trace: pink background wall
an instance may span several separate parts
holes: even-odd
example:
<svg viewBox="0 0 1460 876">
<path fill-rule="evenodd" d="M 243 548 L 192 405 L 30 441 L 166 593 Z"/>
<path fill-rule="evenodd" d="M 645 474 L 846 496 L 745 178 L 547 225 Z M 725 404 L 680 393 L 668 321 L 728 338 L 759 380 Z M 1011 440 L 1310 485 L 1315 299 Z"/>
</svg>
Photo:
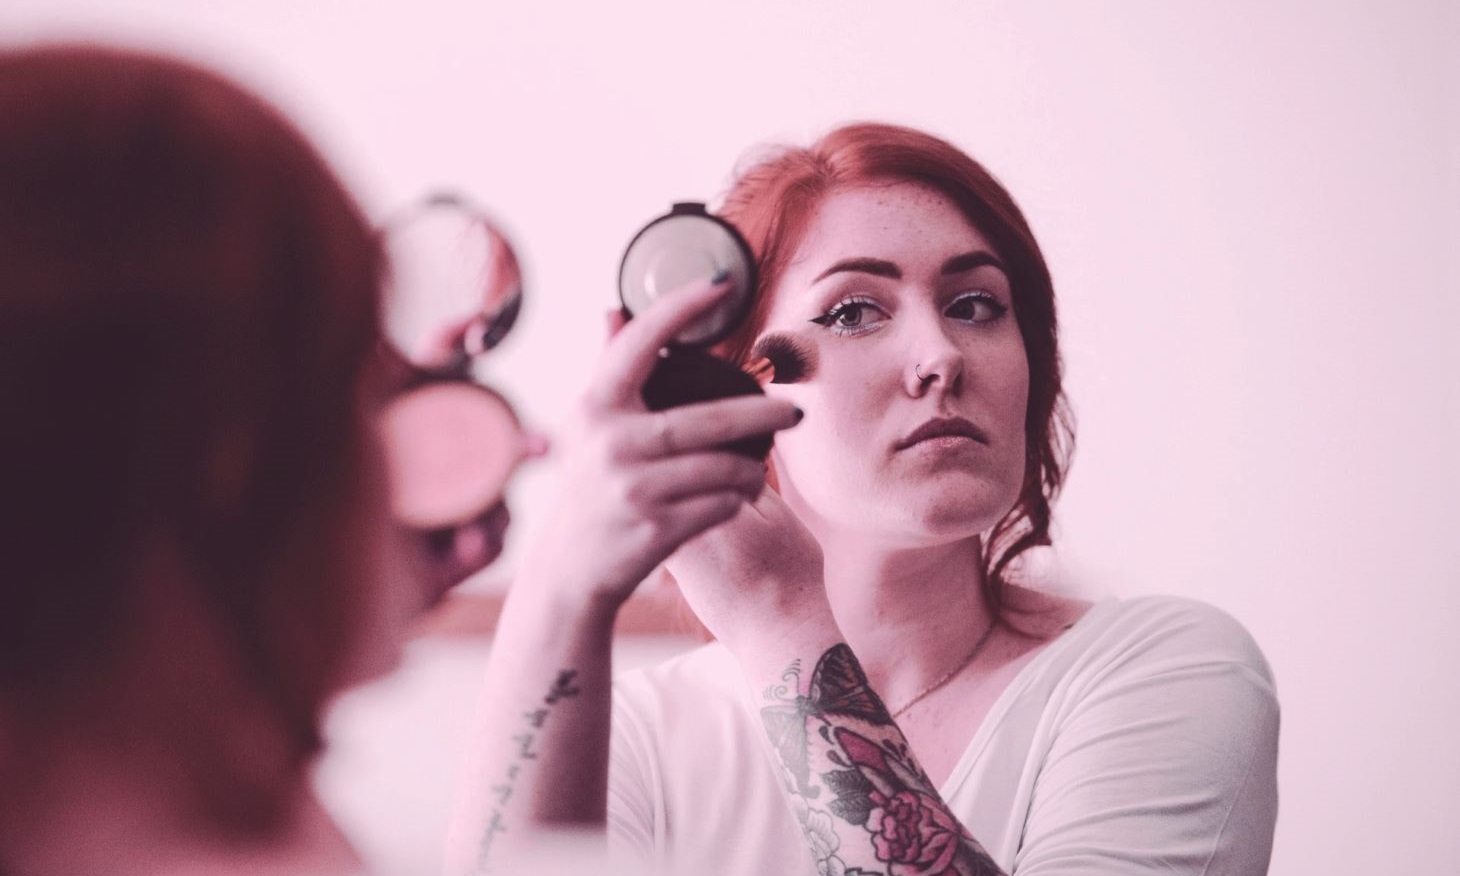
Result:
<svg viewBox="0 0 1460 876">
<path fill-rule="evenodd" d="M 78 33 L 166 47 L 209 61 L 261 88 L 304 121 L 377 213 L 431 184 L 459 184 L 494 206 L 518 241 L 533 295 L 518 332 L 492 367 L 531 418 L 551 430 L 591 367 L 621 248 L 639 224 L 676 199 L 715 196 L 746 147 L 773 138 L 804 140 L 840 120 L 869 117 L 911 123 L 948 136 L 988 164 L 1020 199 L 1047 251 L 1062 304 L 1069 389 L 1079 416 L 1079 454 L 1059 513 L 1059 566 L 1080 593 L 1184 593 L 1222 606 L 1245 622 L 1271 657 L 1283 701 L 1282 804 L 1273 873 L 1460 872 L 1460 688 L 1455 627 L 1460 618 L 1460 245 L 1460 5 L 1437 2 L 1040 3 L 743 0 L 712 5 L 661 0 L 515 4 L 437 0 L 389 4 L 268 0 L 3 0 L 0 40 Z M 321 775 L 326 792 L 382 866 L 409 872 L 433 854 L 479 649 L 418 645 L 402 676 L 347 700 L 336 721 L 342 746 Z M 555 475 L 543 464 L 518 484 L 516 544 L 533 528 Z"/>
</svg>

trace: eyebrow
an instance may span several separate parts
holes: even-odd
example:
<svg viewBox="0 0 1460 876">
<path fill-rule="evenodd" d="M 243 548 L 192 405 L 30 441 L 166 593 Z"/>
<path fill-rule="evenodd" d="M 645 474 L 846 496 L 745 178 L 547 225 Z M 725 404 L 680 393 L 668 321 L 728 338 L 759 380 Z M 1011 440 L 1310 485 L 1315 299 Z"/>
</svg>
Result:
<svg viewBox="0 0 1460 876">
<path fill-rule="evenodd" d="M 846 259 L 836 262 L 816 277 L 812 282 L 816 283 L 834 274 L 842 272 L 851 272 L 864 273 L 892 279 L 902 279 L 902 273 L 894 263 L 885 260 L 863 257 Z M 1003 263 L 990 252 L 978 250 L 951 257 L 942 265 L 940 273 L 946 276 L 961 273 L 985 266 L 992 266 L 1007 273 Z"/>
<path fill-rule="evenodd" d="M 952 257 L 945 262 L 941 269 L 942 275 L 951 275 L 968 271 L 985 266 L 991 266 L 1007 274 L 1004 264 L 991 252 L 979 250 Z"/>
<path fill-rule="evenodd" d="M 894 279 L 901 279 L 901 272 L 896 265 L 888 261 L 870 258 L 852 258 L 836 262 L 816 277 L 812 283 L 819 282 L 827 277 L 839 272 L 853 272 L 864 273 Z"/>
</svg>

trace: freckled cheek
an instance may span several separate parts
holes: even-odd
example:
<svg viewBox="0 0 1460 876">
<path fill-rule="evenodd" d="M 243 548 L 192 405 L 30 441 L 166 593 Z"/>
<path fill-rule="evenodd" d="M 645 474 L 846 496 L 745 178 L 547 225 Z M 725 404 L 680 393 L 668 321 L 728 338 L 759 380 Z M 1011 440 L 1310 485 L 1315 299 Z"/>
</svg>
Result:
<svg viewBox="0 0 1460 876">
<path fill-rule="evenodd" d="M 872 404 L 865 388 L 842 378 L 831 383 L 819 378 L 810 383 L 782 389 L 774 394 L 801 407 L 807 416 L 799 425 L 780 434 L 776 440 L 777 451 L 788 475 L 804 489 L 819 495 L 841 483 L 860 480 L 858 473 L 866 472 L 869 460 L 867 455 L 876 444 L 877 429 L 886 407 L 885 402 Z"/>
<path fill-rule="evenodd" d="M 827 363 L 823 360 L 824 366 L 818 377 L 807 386 L 807 398 L 802 407 L 807 412 L 808 424 L 814 420 L 821 439 L 842 449 L 865 445 L 874 439 L 877 428 L 884 421 L 888 402 L 886 374 L 862 367 L 855 361 L 834 361 Z"/>
</svg>

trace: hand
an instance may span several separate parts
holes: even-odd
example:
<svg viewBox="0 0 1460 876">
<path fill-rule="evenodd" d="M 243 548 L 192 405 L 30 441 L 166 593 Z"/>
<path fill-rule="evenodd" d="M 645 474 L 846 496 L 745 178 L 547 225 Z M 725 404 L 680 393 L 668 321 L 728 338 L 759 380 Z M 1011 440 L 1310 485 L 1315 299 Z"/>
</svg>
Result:
<svg viewBox="0 0 1460 876">
<path fill-rule="evenodd" d="M 734 652 L 752 651 L 767 640 L 781 637 L 788 629 L 809 623 L 824 627 L 835 624 L 824 588 L 822 551 L 816 540 L 775 491 L 767 489 L 730 522 L 698 536 L 681 547 L 666 563 L 691 608 L 706 628 Z"/>
<path fill-rule="evenodd" d="M 511 517 L 506 504 L 503 500 L 475 519 L 454 527 L 428 532 L 409 530 L 404 533 L 412 561 L 414 576 L 423 583 L 425 608 L 433 607 L 453 588 L 492 563 L 502 552 Z"/>
<path fill-rule="evenodd" d="M 579 405 L 563 440 L 564 476 L 562 496 L 524 565 L 524 584 L 539 580 L 574 599 L 592 600 L 616 608 L 651 571 L 686 540 L 735 516 L 765 486 L 762 463 L 718 448 L 722 443 L 793 426 L 801 416 L 789 402 L 754 395 L 686 406 L 656 413 L 646 410 L 640 388 L 658 360 L 659 351 L 685 324 L 723 298 L 731 286 L 703 282 L 665 297 L 610 338 L 595 370 L 596 376 Z"/>
</svg>

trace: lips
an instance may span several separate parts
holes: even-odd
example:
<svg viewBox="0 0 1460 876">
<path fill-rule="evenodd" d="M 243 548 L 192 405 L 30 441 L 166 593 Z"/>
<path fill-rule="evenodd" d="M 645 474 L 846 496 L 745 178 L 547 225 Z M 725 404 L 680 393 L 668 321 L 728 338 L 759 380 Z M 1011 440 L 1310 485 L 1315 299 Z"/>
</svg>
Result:
<svg viewBox="0 0 1460 876">
<path fill-rule="evenodd" d="M 963 437 L 985 445 L 990 444 L 987 435 L 972 422 L 962 417 L 944 417 L 930 420 L 920 426 L 897 443 L 895 449 L 900 451 L 914 446 L 924 441 L 940 438 L 953 437 Z"/>
</svg>

